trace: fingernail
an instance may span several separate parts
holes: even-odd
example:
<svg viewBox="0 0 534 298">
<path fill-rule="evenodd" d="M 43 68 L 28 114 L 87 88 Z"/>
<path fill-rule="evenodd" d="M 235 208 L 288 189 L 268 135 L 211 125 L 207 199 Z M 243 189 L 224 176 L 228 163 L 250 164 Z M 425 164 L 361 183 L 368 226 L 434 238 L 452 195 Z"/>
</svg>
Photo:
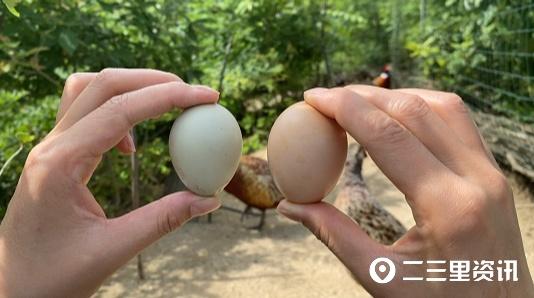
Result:
<svg viewBox="0 0 534 298">
<path fill-rule="evenodd" d="M 219 94 L 220 93 L 216 90 L 210 87 L 203 85 L 191 85 L 194 89 L 203 91 L 207 91 L 207 92 Z"/>
<path fill-rule="evenodd" d="M 203 198 L 193 202 L 191 205 L 191 216 L 194 217 L 200 216 L 211 212 L 217 209 L 221 206 L 220 200 L 217 198 Z"/>
<path fill-rule="evenodd" d="M 298 214 L 299 208 L 300 206 L 297 205 L 289 202 L 286 200 L 282 200 L 277 207 L 277 212 L 281 213 L 283 215 L 291 219 L 297 214 Z"/>
<path fill-rule="evenodd" d="M 132 153 L 136 152 L 136 150 L 132 135 L 129 133 L 128 132 L 127 139 L 127 147 L 128 152 Z"/>
<path fill-rule="evenodd" d="M 326 88 L 314 88 L 304 92 L 304 98 L 308 98 L 324 96 L 328 91 L 328 89 Z"/>
</svg>

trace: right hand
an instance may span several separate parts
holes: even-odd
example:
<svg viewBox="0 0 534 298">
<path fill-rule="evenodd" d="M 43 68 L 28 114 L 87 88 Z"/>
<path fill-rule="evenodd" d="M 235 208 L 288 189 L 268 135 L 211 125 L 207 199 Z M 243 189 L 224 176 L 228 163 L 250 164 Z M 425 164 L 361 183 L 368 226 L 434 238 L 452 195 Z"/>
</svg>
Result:
<svg viewBox="0 0 534 298">
<path fill-rule="evenodd" d="M 356 85 L 333 89 L 315 88 L 304 93 L 304 100 L 326 116 L 334 119 L 367 150 L 372 159 L 405 196 L 417 224 L 392 246 L 384 246 L 370 239 L 354 221 L 327 203 L 299 205 L 283 200 L 277 210 L 291 219 L 301 222 L 335 254 L 373 296 L 382 297 L 534 297 L 534 288 L 525 257 L 511 190 L 491 154 L 487 149 L 462 100 L 456 94 L 416 89 L 390 90 L 368 86 Z M 402 277 L 430 277 L 426 270 L 430 265 L 402 265 L 404 260 L 470 260 L 470 274 L 475 261 L 490 260 L 495 262 L 493 268 L 497 268 L 499 260 L 517 260 L 518 281 L 488 281 L 474 282 L 471 273 L 469 282 L 402 281 Z M 369 273 L 370 263 L 378 257 L 386 257 L 393 261 L 398 271 L 390 283 L 380 284 L 372 280 Z M 437 266 L 448 270 L 436 277 L 450 277 L 449 262 Z"/>
</svg>

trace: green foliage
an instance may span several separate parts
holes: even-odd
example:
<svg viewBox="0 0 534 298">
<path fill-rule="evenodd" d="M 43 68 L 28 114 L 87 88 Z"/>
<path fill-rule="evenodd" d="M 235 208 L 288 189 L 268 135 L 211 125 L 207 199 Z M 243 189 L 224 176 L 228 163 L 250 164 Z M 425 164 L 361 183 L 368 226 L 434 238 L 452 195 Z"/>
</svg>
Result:
<svg viewBox="0 0 534 298">
<path fill-rule="evenodd" d="M 346 0 L 327 3 L 309 0 L 241 1 L 234 0 L 182 1 L 153 0 L 141 1 L 108 0 L 60 1 L 51 0 L 27 1 L 16 5 L 22 16 L 16 19 L 0 8 L 0 166 L 22 144 L 25 150 L 9 165 L 9 169 L 0 179 L 0 205 L 4 206 L 12 195 L 26 156 L 31 148 L 42 139 L 52 127 L 63 83 L 70 73 L 84 71 L 98 71 L 106 67 L 137 67 L 156 68 L 175 73 L 188 82 L 206 84 L 222 90 L 221 103 L 233 112 L 243 129 L 245 153 L 258 149 L 266 142 L 269 130 L 277 115 L 289 105 L 300 99 L 303 90 L 312 86 L 332 84 L 334 74 L 353 74 L 367 66 L 387 62 L 387 46 L 381 40 L 387 38 L 387 16 L 382 16 L 388 5 L 367 1 L 356 3 Z M 143 123 L 136 127 L 141 174 L 141 197 L 145 202 L 159 197 L 162 182 L 172 169 L 167 148 L 167 138 L 173 119 L 178 115 L 175 111 L 155 120 Z M 89 186 L 109 214 L 122 213 L 129 205 L 129 158 L 113 150 L 101 162 Z M 373 47 L 352 41 L 370 36 L 369 26 L 377 35 L 368 44 Z M 5 1 L 8 7 L 14 7 L 15 1 Z"/>
<path fill-rule="evenodd" d="M 10 13 L 17 17 L 21 16 L 20 15 L 18 11 L 17 11 L 15 7 L 20 1 L 21 0 L 2 0 L 2 1 L 5 5 L 7 9 L 8 9 Z"/>
<path fill-rule="evenodd" d="M 0 178 L 0 215 L 3 215 L 9 199 L 13 193 L 24 163 L 25 158 L 33 146 L 49 132 L 52 128 L 55 120 L 55 112 L 57 108 L 58 100 L 57 96 L 48 96 L 38 99 L 33 99 L 25 92 L 7 92 L 0 89 L 0 166 L 3 166 L 5 161 L 16 152 L 22 144 L 24 150 L 10 163 L 5 171 Z"/>
<path fill-rule="evenodd" d="M 406 47 L 411 51 L 412 57 L 419 59 L 424 74 L 437 82 L 439 87 L 460 93 L 463 97 L 477 107 L 504 114 L 522 121 L 534 122 L 534 92 L 531 79 L 534 75 L 534 35 L 532 31 L 534 27 L 534 1 L 509 1 L 449 0 L 445 2 L 435 1 L 427 1 L 427 16 L 423 26 L 413 26 L 406 41 Z"/>
<path fill-rule="evenodd" d="M 269 130 L 278 114 L 289 105 L 300 99 L 303 90 L 316 86 L 327 86 L 375 75 L 384 63 L 394 62 L 396 70 L 416 69 L 446 89 L 461 88 L 489 102 L 493 109 L 507 112 L 525 120 L 533 108 L 515 101 L 503 94 L 492 96 L 459 79 L 458 73 L 468 77 L 476 77 L 475 69 L 491 63 L 506 64 L 478 51 L 474 48 L 497 49 L 505 44 L 533 52 L 533 42 L 522 43 L 505 34 L 510 24 L 532 19 L 532 14 L 497 17 L 497 13 L 506 8 L 510 1 L 452 0 L 443 1 L 299 0 L 186 0 L 182 1 L 160 0 L 70 0 L 4 1 L 10 10 L 16 5 L 22 17 L 14 18 L 4 6 L 0 6 L 0 166 L 23 144 L 23 149 L 0 178 L 0 209 L 5 207 L 14 190 L 26 156 L 31 148 L 41 140 L 52 127 L 63 84 L 69 74 L 82 71 L 97 72 L 106 67 L 132 67 L 155 68 L 175 73 L 188 82 L 209 85 L 221 91 L 221 103 L 235 115 L 242 129 L 245 154 L 265 145 Z M 148 202 L 160 196 L 162 182 L 172 169 L 167 147 L 167 139 L 173 119 L 177 117 L 178 111 L 136 126 L 141 174 L 141 200 Z M 106 155 L 89 184 L 90 188 L 110 215 L 121 213 L 129 206 L 130 161 L 128 157 L 114 151 Z M 501 82 L 507 91 L 512 88 L 532 94 L 534 88 L 506 79 Z M 511 71 L 519 73 L 532 72 L 533 65 L 513 62 Z M 426 10 L 420 10 L 420 3 L 426 3 Z M 396 77 L 401 83 L 408 78 Z M 420 11 L 427 11 L 424 20 Z"/>
</svg>

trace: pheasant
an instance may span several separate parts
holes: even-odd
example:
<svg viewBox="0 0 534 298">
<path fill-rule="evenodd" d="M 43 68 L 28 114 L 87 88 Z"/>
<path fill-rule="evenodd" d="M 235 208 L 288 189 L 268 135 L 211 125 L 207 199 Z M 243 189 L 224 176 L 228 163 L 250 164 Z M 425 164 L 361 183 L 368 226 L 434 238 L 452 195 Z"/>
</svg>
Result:
<svg viewBox="0 0 534 298">
<path fill-rule="evenodd" d="M 357 222 L 362 229 L 372 238 L 380 243 L 388 245 L 392 244 L 402 236 L 407 231 L 397 219 L 381 206 L 381 205 L 375 198 L 371 196 L 362 175 L 362 169 L 363 161 L 366 156 L 365 149 L 358 144 L 354 143 L 349 146 L 348 157 L 346 162 L 343 176 L 340 183 L 340 189 L 334 203 L 335 206 Z"/>
<path fill-rule="evenodd" d="M 384 88 L 391 89 L 392 78 L 391 71 L 391 66 L 392 65 L 388 64 L 384 66 L 383 70 L 380 75 L 373 80 L 373 85 Z"/>
<path fill-rule="evenodd" d="M 250 213 L 251 209 L 254 208 L 261 210 L 261 216 L 259 224 L 251 228 L 260 229 L 264 226 L 265 216 L 266 209 L 276 208 L 277 204 L 284 198 L 278 189 L 270 172 L 268 164 L 266 160 L 253 156 L 247 155 L 241 157 L 238 169 L 230 182 L 226 187 L 225 190 L 247 205 L 242 214 L 241 220 Z"/>
</svg>

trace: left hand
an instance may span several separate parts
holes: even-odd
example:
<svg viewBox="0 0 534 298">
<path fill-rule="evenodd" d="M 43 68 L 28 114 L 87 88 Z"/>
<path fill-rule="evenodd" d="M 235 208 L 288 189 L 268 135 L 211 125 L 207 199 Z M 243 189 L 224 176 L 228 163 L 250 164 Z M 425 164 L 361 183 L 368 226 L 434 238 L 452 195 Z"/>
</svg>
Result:
<svg viewBox="0 0 534 298">
<path fill-rule="evenodd" d="M 192 218 L 213 211 L 221 205 L 216 198 L 202 199 L 189 192 L 174 193 L 118 218 L 108 219 L 86 185 L 105 152 L 115 147 L 126 153 L 135 151 L 128 132 L 135 124 L 146 119 L 156 117 L 176 107 L 183 108 L 197 104 L 217 102 L 218 92 L 203 86 L 193 86 L 185 83 L 175 75 L 159 71 L 142 69 L 106 69 L 98 73 L 71 74 L 65 85 L 57 117 L 57 124 L 47 137 L 30 152 L 16 189 L 0 227 L 0 297 L 77 297 L 90 296 L 108 276 L 147 246 Z"/>
</svg>

